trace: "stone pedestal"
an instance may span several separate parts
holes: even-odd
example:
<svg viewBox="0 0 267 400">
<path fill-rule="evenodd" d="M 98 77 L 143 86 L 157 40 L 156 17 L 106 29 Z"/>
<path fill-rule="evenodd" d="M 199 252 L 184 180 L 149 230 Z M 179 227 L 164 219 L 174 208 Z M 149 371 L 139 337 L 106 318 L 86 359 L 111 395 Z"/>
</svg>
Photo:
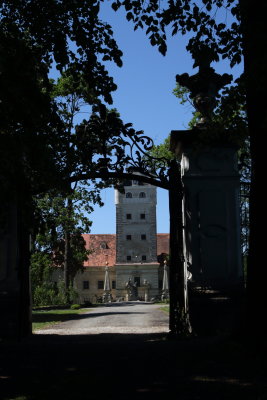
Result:
<svg viewBox="0 0 267 400">
<path fill-rule="evenodd" d="M 241 283 L 243 278 L 241 262 L 240 227 L 239 184 L 239 177 L 237 165 L 237 147 L 223 144 L 206 145 L 200 144 L 195 131 L 172 131 L 172 147 L 181 160 L 181 169 L 185 192 L 183 208 L 184 220 L 184 239 L 185 257 L 189 270 L 192 274 L 192 281 L 203 286 L 226 287 L 237 285 Z"/>
<path fill-rule="evenodd" d="M 102 299 L 103 303 L 108 303 L 112 302 L 112 297 L 110 292 L 104 292 L 103 297 L 102 295 Z"/>
<path fill-rule="evenodd" d="M 135 278 L 139 278 L 140 286 L 137 287 L 137 297 L 145 300 L 145 290 L 146 288 L 143 283 L 145 281 L 149 281 L 149 298 L 154 297 L 159 295 L 159 289 L 158 285 L 159 275 L 159 263 L 151 263 L 143 264 L 137 263 L 135 264 L 116 264 L 116 299 L 123 298 L 126 300 L 130 300 L 126 288 L 126 284 L 130 278 L 132 282 L 135 283 Z"/>
</svg>

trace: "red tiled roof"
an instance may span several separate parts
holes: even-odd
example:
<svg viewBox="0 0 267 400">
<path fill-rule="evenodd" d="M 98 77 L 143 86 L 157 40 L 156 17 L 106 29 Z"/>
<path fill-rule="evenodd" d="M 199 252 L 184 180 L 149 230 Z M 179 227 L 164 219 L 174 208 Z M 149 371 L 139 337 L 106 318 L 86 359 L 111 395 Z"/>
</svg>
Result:
<svg viewBox="0 0 267 400">
<path fill-rule="evenodd" d="M 92 254 L 89 254 L 88 261 L 84 263 L 84 267 L 100 266 L 104 266 L 107 261 L 109 266 L 114 266 L 116 259 L 116 234 L 83 234 L 83 237 L 86 242 L 86 250 L 93 250 Z"/>
<path fill-rule="evenodd" d="M 88 261 L 84 263 L 84 267 L 104 266 L 107 261 L 109 266 L 113 266 L 116 262 L 116 234 L 83 234 L 83 237 L 86 242 L 86 249 L 93 251 L 89 254 Z M 159 255 L 163 253 L 169 254 L 169 234 L 157 234 L 157 254 Z"/>
<path fill-rule="evenodd" d="M 157 255 L 161 255 L 162 253 L 169 254 L 169 233 L 160 233 L 158 234 L 157 235 Z"/>
</svg>

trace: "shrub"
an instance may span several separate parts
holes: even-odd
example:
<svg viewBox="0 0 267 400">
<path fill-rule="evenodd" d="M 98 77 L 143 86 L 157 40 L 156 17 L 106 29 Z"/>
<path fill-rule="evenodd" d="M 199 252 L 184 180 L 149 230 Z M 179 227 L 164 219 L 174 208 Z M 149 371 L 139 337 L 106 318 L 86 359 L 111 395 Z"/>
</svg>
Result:
<svg viewBox="0 0 267 400">
<path fill-rule="evenodd" d="M 33 294 L 33 304 L 36 306 L 45 306 L 54 304 L 53 302 L 56 296 L 55 291 L 54 289 L 48 286 L 42 285 L 44 286 L 37 286 L 34 291 Z"/>
<path fill-rule="evenodd" d="M 78 304 L 72 304 L 70 307 L 71 310 L 76 310 L 81 308 L 82 307 Z"/>
<path fill-rule="evenodd" d="M 77 291 L 71 286 L 70 286 L 68 290 L 70 302 L 73 304 L 77 304 L 77 303 L 79 300 L 79 296 Z"/>
</svg>

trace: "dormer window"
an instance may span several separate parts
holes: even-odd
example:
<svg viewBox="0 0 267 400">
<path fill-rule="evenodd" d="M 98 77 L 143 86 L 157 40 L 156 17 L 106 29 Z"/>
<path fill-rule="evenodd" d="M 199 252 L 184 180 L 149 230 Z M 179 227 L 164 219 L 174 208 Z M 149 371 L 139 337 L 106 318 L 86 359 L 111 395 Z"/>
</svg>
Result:
<svg viewBox="0 0 267 400">
<path fill-rule="evenodd" d="M 146 196 L 145 192 L 140 192 L 139 197 L 140 198 L 145 198 Z"/>
<path fill-rule="evenodd" d="M 132 193 L 131 192 L 127 192 L 126 194 L 126 198 L 132 198 Z"/>
</svg>

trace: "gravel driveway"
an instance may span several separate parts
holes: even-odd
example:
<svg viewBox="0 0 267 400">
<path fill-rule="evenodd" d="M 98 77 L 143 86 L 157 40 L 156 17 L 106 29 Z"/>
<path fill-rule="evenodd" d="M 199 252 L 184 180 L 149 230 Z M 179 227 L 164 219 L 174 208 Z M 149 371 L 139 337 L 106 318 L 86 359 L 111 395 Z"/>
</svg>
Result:
<svg viewBox="0 0 267 400">
<path fill-rule="evenodd" d="M 78 315 L 77 319 L 64 322 L 33 332 L 36 334 L 48 334 L 67 335 L 113 333 L 161 333 L 169 331 L 169 319 L 168 314 L 160 310 L 160 305 L 147 303 L 135 302 L 122 302 L 120 303 L 112 303 L 105 306 L 92 309 L 85 313 Z"/>
</svg>

